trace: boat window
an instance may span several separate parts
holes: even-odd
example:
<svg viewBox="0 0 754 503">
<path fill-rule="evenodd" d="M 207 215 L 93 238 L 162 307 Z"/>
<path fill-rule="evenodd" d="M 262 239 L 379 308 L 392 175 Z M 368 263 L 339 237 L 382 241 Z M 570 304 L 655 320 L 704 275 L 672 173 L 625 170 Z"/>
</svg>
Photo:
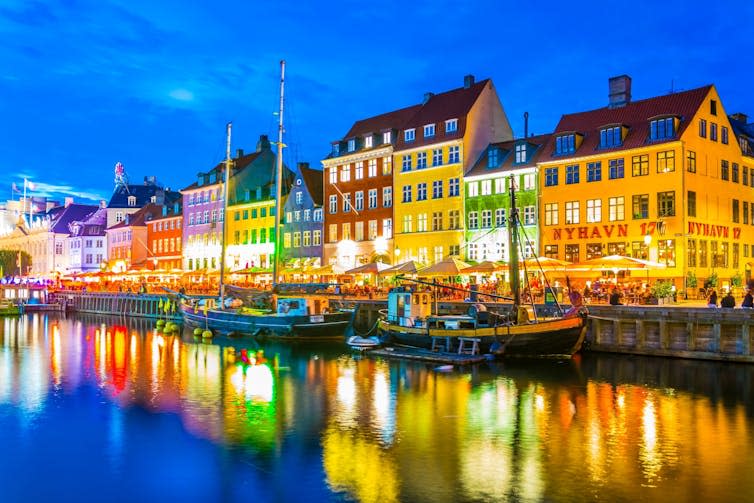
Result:
<svg viewBox="0 0 754 503">
<path fill-rule="evenodd" d="M 290 301 L 289 302 L 289 307 L 292 309 L 299 309 L 300 305 L 298 300 L 292 300 Z"/>
<path fill-rule="evenodd" d="M 420 302 L 419 300 L 420 296 L 418 294 L 414 294 L 414 304 L 418 305 Z"/>
<path fill-rule="evenodd" d="M 428 302 L 428 295 L 424 294 L 422 296 L 422 303 L 426 305 Z"/>
<path fill-rule="evenodd" d="M 398 295 L 397 298 L 397 302 L 398 308 L 399 310 L 403 308 L 405 305 L 405 297 L 402 295 Z"/>
</svg>

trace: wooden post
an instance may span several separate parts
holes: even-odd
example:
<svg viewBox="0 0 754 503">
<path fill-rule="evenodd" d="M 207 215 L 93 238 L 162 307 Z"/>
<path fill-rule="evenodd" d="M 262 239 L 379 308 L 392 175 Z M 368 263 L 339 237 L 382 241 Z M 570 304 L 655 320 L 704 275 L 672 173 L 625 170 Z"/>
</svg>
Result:
<svg viewBox="0 0 754 503">
<path fill-rule="evenodd" d="M 646 328 L 644 320 L 638 319 L 636 321 L 635 319 L 636 327 L 637 348 L 642 349 L 646 348 Z"/>
<path fill-rule="evenodd" d="M 687 340 L 687 348 L 686 346 L 687 351 L 696 351 L 696 335 L 695 324 L 692 322 L 686 322 Z"/>
<path fill-rule="evenodd" d="M 721 332 L 721 323 L 718 321 L 713 324 L 713 347 L 709 349 L 713 352 L 720 352 Z"/>
<path fill-rule="evenodd" d="M 750 333 L 750 327 L 749 323 L 744 323 L 741 328 L 741 354 L 748 356 L 751 354 Z"/>
<path fill-rule="evenodd" d="M 668 349 L 670 345 L 668 329 L 666 319 L 662 318 L 664 319 L 659 320 L 659 333 L 660 345 L 661 349 Z"/>
</svg>

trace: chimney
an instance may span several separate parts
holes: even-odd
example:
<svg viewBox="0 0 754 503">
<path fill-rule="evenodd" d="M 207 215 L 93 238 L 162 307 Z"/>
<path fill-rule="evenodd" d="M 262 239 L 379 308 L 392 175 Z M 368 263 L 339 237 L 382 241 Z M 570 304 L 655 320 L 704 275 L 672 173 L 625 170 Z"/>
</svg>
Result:
<svg viewBox="0 0 754 503">
<path fill-rule="evenodd" d="M 269 150 L 271 149 L 271 145 L 269 139 L 267 135 L 260 135 L 259 139 L 256 146 L 256 150 L 257 152 L 261 152 L 263 150 Z"/>
<path fill-rule="evenodd" d="M 471 87 L 475 83 L 475 79 L 473 75 L 469 74 L 469 75 L 464 76 L 464 88 L 467 89 Z"/>
<path fill-rule="evenodd" d="M 309 163 L 307 162 L 298 162 L 297 165 L 299 169 L 299 172 L 301 172 L 303 167 L 304 168 L 309 169 Z"/>
<path fill-rule="evenodd" d="M 243 157 L 244 153 L 244 150 L 239 148 L 236 152 L 236 157 L 237 159 Z"/>
<path fill-rule="evenodd" d="M 423 99 L 422 104 L 426 104 L 434 94 L 435 93 L 429 92 L 425 92 L 424 95 Z"/>
<path fill-rule="evenodd" d="M 528 119 L 529 115 L 528 111 L 526 112 L 524 112 L 524 138 L 527 138 L 528 136 Z"/>
<path fill-rule="evenodd" d="M 103 199 L 104 200 L 100 200 L 99 207 L 102 208 L 106 208 L 107 206 L 107 202 Z"/>
<path fill-rule="evenodd" d="M 621 75 L 609 79 L 609 108 L 617 108 L 622 107 L 631 102 L 631 78 L 627 75 Z"/>
<path fill-rule="evenodd" d="M 73 204 L 74 198 L 72 197 L 65 197 L 64 202 L 64 204 L 66 208 Z"/>
<path fill-rule="evenodd" d="M 730 119 L 741 122 L 744 124 L 748 124 L 748 117 L 746 114 L 739 112 L 730 115 Z"/>
</svg>

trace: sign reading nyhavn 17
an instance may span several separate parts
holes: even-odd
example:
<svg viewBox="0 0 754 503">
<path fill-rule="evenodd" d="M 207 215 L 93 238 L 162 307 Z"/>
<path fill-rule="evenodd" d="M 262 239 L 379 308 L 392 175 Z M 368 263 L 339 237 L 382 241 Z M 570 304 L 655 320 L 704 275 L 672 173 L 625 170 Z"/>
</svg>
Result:
<svg viewBox="0 0 754 503">
<path fill-rule="evenodd" d="M 629 224 L 611 224 L 605 225 L 570 227 L 553 229 L 553 240 L 595 239 L 629 237 Z M 729 226 L 694 222 L 688 222 L 688 235 L 696 235 L 704 237 L 711 237 L 741 239 L 741 227 L 730 228 Z M 656 222 L 651 221 L 639 224 L 639 232 L 634 234 L 640 236 L 653 235 L 660 229 Z"/>
</svg>

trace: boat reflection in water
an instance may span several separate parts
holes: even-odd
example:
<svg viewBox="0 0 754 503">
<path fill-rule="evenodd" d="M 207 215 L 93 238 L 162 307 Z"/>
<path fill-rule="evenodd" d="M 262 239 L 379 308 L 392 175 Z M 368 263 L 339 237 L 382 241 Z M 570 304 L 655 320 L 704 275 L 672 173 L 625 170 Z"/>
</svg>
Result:
<svg viewBox="0 0 754 503">
<path fill-rule="evenodd" d="M 465 371 L 437 372 L 423 364 L 358 358 L 342 346 L 266 345 L 262 347 L 197 342 L 190 336 L 158 334 L 148 322 L 93 318 L 58 319 L 35 315 L 2 320 L 0 331 L 0 439 L 5 447 L 0 455 L 0 482 L 4 488 L 3 501 L 63 499 L 65 494 L 78 494 L 78 501 L 94 501 L 120 494 L 122 500 L 154 501 L 166 494 L 184 501 L 286 501 L 547 501 L 738 501 L 754 493 L 754 478 L 748 476 L 754 461 L 754 370 L 750 366 L 585 354 L 572 361 L 492 362 Z M 39 477 L 37 460 L 42 452 L 58 467 L 44 472 L 45 484 L 28 484 Z"/>
</svg>

